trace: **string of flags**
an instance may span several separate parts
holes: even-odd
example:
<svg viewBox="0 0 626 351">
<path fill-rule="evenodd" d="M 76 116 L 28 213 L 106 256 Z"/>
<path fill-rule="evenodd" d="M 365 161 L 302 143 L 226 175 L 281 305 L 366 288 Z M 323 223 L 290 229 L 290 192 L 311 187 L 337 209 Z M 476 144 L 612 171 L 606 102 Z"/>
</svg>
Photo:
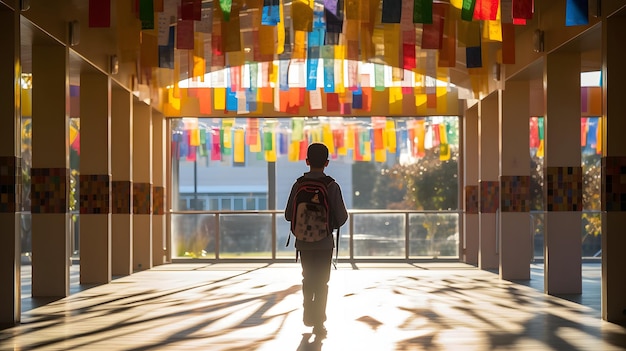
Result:
<svg viewBox="0 0 626 351">
<path fill-rule="evenodd" d="M 169 105 L 180 107 L 187 95 L 177 87 L 177 82 L 186 79 L 203 83 L 206 73 L 226 69 L 232 74 L 227 91 L 217 92 L 212 98 L 234 95 L 241 101 L 260 103 L 255 86 L 244 89 L 246 78 L 241 69 L 247 65 L 263 73 L 265 78 L 258 88 L 272 86 L 275 91 L 270 96 L 279 111 L 287 92 L 296 86 L 288 78 L 291 64 L 304 64 L 306 73 L 303 84 L 308 92 L 322 90 L 326 94 L 339 94 L 340 103 L 348 101 L 353 93 L 365 87 L 358 62 L 376 63 L 376 88 L 387 90 L 389 86 L 381 85 L 385 75 L 395 81 L 403 81 L 406 71 L 413 72 L 417 78 L 410 85 L 404 84 L 394 96 L 422 94 L 430 101 L 434 99 L 434 88 L 416 84 L 430 78 L 449 80 L 449 69 L 467 68 L 474 96 L 485 89 L 492 79 L 487 78 L 492 63 L 515 64 L 515 26 L 524 26 L 536 15 L 534 0 L 250 0 L 134 0 L 131 7 L 125 1 L 89 0 L 89 26 L 93 28 L 111 27 L 111 17 L 115 14 L 121 61 L 135 61 L 140 68 L 139 83 L 160 87 L 173 86 L 166 97 Z M 589 0 L 566 0 L 565 27 L 589 24 Z M 457 59 L 459 49 L 465 51 L 465 67 Z M 497 44 L 496 55 L 485 48 Z M 382 71 L 384 66 L 394 67 L 392 73 Z M 202 96 L 190 96 L 191 100 L 198 99 L 202 105 Z M 323 82 L 318 81 L 318 71 L 323 77 Z M 247 110 L 239 107 L 238 114 Z M 287 105 L 296 97 L 291 96 Z"/>
<path fill-rule="evenodd" d="M 582 152 L 588 154 L 593 154 L 602 155 L 602 119 L 599 117 L 582 117 L 581 120 L 580 141 Z M 536 157 L 544 157 L 545 152 L 544 127 L 544 117 L 530 117 L 530 147 L 535 153 Z"/>
<path fill-rule="evenodd" d="M 232 161 L 234 165 L 245 165 L 247 156 L 270 162 L 276 162 L 279 157 L 286 157 L 288 161 L 295 162 L 306 160 L 306 151 L 310 143 L 320 142 L 328 146 L 331 159 L 344 161 L 385 162 L 391 157 L 398 161 L 412 163 L 426 156 L 427 150 L 437 150 L 441 162 L 451 159 L 452 150 L 458 148 L 458 117 L 394 118 L 380 117 L 360 118 L 326 117 L 312 118 L 295 117 L 290 119 L 248 118 L 222 118 L 216 119 L 194 118 L 172 119 L 172 157 L 179 160 L 195 162 L 200 158 L 213 162 Z"/>
</svg>

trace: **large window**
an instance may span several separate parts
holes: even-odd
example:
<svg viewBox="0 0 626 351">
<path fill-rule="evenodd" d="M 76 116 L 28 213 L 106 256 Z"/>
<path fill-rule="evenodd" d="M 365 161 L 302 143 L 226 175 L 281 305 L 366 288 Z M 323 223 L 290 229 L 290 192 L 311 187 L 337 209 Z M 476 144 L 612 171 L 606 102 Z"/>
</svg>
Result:
<svg viewBox="0 0 626 351">
<path fill-rule="evenodd" d="M 582 256 L 586 258 L 601 258 L 601 236 L 602 232 L 601 213 L 601 184 L 602 130 L 600 117 L 581 117 L 581 163 L 583 174 L 583 206 L 581 235 L 582 249 Z M 544 258 L 544 202 L 544 117 L 530 117 L 531 185 L 531 211 L 534 252 L 534 257 L 540 260 Z"/>
<path fill-rule="evenodd" d="M 288 223 L 281 216 L 293 181 L 309 169 L 305 163 L 307 145 L 313 142 L 322 142 L 328 146 L 331 154 L 327 173 L 335 178 L 342 188 L 344 200 L 349 210 L 382 210 L 379 215 L 362 213 L 352 229 L 358 231 L 356 255 L 404 257 L 409 254 L 427 253 L 435 255 L 433 248 L 421 249 L 417 243 L 449 240 L 446 256 L 457 256 L 458 226 L 456 216 L 451 222 L 436 229 L 429 220 L 413 221 L 410 237 L 416 238 L 410 249 L 405 248 L 405 238 L 409 224 L 405 217 L 383 211 L 457 211 L 459 207 L 458 146 L 459 124 L 457 117 L 406 117 L 398 118 L 376 117 L 318 117 L 314 118 L 195 118 L 171 119 L 173 189 L 175 257 L 214 257 L 216 248 L 191 243 L 200 235 L 206 243 L 220 240 L 220 249 L 259 257 L 271 256 L 272 231 L 276 236 L 275 252 L 285 252 L 284 243 L 289 233 Z M 210 223 L 199 221 L 186 211 L 201 211 L 215 216 Z M 267 221 L 272 215 L 276 217 L 274 229 Z M 245 220 L 265 225 L 247 226 Z M 390 230 L 389 218 L 394 218 L 394 230 Z M 361 218 L 370 223 L 361 229 Z M 244 215 L 251 210 L 262 213 Z M 251 235 L 257 239 L 242 239 Z M 422 232 L 418 227 L 431 229 Z M 224 232 L 227 222 L 228 232 Z M 252 243 L 265 243 L 260 246 Z"/>
</svg>

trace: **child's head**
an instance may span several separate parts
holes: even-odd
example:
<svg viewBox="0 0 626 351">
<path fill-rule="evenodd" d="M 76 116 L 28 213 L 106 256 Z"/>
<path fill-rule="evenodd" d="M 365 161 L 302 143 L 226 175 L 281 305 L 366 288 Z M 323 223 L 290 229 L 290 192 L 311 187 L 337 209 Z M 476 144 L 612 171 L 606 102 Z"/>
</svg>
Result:
<svg viewBox="0 0 626 351">
<path fill-rule="evenodd" d="M 314 143 L 309 146 L 307 152 L 307 160 L 310 167 L 315 168 L 321 168 L 325 167 L 328 160 L 329 153 L 328 149 L 324 144 L 320 143 Z"/>
</svg>

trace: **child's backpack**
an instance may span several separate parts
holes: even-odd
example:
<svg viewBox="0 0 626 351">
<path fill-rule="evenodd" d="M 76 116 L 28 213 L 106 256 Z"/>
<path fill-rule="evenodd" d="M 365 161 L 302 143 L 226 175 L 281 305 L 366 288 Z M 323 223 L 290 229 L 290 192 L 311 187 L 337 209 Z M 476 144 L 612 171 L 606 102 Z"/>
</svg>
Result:
<svg viewBox="0 0 626 351">
<path fill-rule="evenodd" d="M 329 207 L 328 190 L 328 185 L 335 181 L 329 176 L 318 178 L 306 178 L 303 176 L 297 179 L 297 185 L 293 203 L 293 207 L 291 223 L 291 231 L 295 237 L 299 240 L 307 242 L 315 242 L 323 239 L 332 233 L 331 216 L 331 212 Z"/>
</svg>

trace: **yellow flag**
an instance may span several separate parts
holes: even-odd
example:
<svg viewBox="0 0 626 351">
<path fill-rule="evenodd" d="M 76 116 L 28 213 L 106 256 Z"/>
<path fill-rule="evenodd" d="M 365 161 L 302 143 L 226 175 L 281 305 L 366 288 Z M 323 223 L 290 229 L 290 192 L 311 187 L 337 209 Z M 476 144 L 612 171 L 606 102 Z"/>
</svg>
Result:
<svg viewBox="0 0 626 351">
<path fill-rule="evenodd" d="M 277 37 L 276 50 L 276 54 L 281 54 L 284 52 L 285 36 L 285 29 L 283 5 L 283 0 L 280 0 L 279 7 L 279 22 L 276 27 Z"/>
<path fill-rule="evenodd" d="M 181 103 L 180 98 L 175 97 L 174 94 L 174 90 L 173 88 L 169 88 L 168 91 L 168 102 L 172 108 L 178 111 L 180 111 L 181 107 Z"/>
<path fill-rule="evenodd" d="M 362 156 L 363 161 L 370 161 L 372 160 L 371 147 L 371 141 L 367 141 L 365 142 L 364 143 L 364 152 Z"/>
<path fill-rule="evenodd" d="M 295 162 L 299 161 L 300 145 L 300 141 L 292 141 L 289 146 L 288 156 L 288 160 L 292 162 Z"/>
<path fill-rule="evenodd" d="M 536 153 L 537 158 L 538 157 L 543 157 L 544 155 L 544 139 L 540 140 L 540 143 Z"/>
<path fill-rule="evenodd" d="M 447 126 L 445 123 L 441 123 L 438 127 L 439 127 L 440 149 L 440 160 L 442 161 L 446 161 L 450 159 L 450 150 L 447 135 Z"/>
<path fill-rule="evenodd" d="M 335 151 L 334 142 L 331 127 L 329 124 L 324 124 L 322 127 L 322 140 L 323 144 L 325 144 L 329 150 L 330 155 L 335 153 Z"/>
<path fill-rule="evenodd" d="M 200 144 L 200 131 L 196 126 L 194 129 L 190 130 L 190 134 L 189 145 L 192 146 L 199 146 Z"/>
<path fill-rule="evenodd" d="M 374 158 L 376 162 L 386 162 L 386 150 L 384 149 L 376 149 L 375 152 Z"/>
<path fill-rule="evenodd" d="M 222 118 L 223 140 L 223 144 L 224 148 L 232 148 L 233 146 L 233 141 L 231 136 L 231 132 L 235 122 L 234 118 L 224 118 L 223 120 Z"/>
<path fill-rule="evenodd" d="M 349 125 L 347 126 L 345 143 L 345 147 L 350 150 L 353 150 L 355 146 L 355 141 L 354 130 L 355 132 L 354 125 Z"/>
<path fill-rule="evenodd" d="M 234 132 L 234 162 L 241 163 L 245 162 L 245 138 L 244 140 L 245 133 L 243 129 L 236 129 Z"/>
<path fill-rule="evenodd" d="M 276 134 L 274 130 L 272 130 L 271 133 L 271 143 L 272 145 L 271 150 L 266 150 L 265 153 L 265 158 L 267 162 L 276 162 L 277 158 L 276 141 Z"/>
<path fill-rule="evenodd" d="M 224 110 L 226 105 L 226 93 L 225 88 L 214 88 L 213 90 L 214 96 L 214 100 L 213 98 L 214 104 L 214 109 L 217 110 Z"/>
<path fill-rule="evenodd" d="M 387 151 L 391 153 L 396 153 L 397 145 L 396 134 L 395 121 L 390 119 L 386 121 L 385 133 L 386 135 Z"/>
</svg>

